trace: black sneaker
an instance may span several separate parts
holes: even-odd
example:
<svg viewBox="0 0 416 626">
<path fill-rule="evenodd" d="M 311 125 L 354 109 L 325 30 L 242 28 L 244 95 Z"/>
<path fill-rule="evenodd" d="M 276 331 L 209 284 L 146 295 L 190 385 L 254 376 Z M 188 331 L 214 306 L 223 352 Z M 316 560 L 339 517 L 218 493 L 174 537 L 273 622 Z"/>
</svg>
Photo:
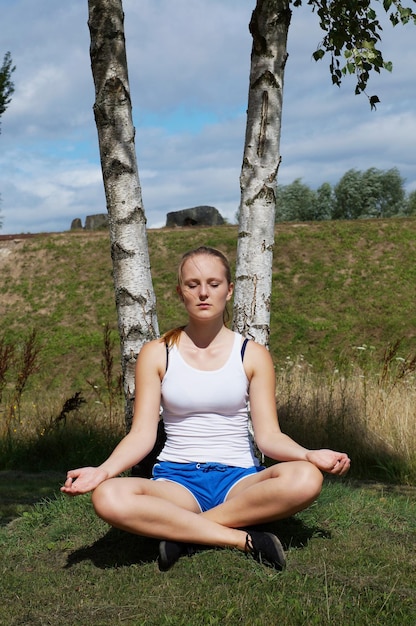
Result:
<svg viewBox="0 0 416 626">
<path fill-rule="evenodd" d="M 159 545 L 159 550 L 158 565 L 160 571 L 167 571 L 178 561 L 180 557 L 186 555 L 191 557 L 195 550 L 188 544 L 180 542 L 168 541 L 161 541 Z"/>
<path fill-rule="evenodd" d="M 274 569 L 281 571 L 285 568 L 286 564 L 285 556 L 283 548 L 278 538 L 273 533 L 255 531 L 251 531 L 247 534 L 245 552 L 250 555 L 258 562 Z"/>
</svg>

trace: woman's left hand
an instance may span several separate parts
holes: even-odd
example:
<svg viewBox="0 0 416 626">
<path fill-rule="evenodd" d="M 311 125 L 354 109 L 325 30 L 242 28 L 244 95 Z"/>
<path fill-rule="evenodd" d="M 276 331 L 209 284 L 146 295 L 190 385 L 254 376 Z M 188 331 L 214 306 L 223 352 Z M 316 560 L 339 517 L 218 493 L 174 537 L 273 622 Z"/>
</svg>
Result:
<svg viewBox="0 0 416 626">
<path fill-rule="evenodd" d="M 327 449 L 320 449 L 318 450 L 310 450 L 307 455 L 307 460 L 312 463 L 321 470 L 330 474 L 342 476 L 347 473 L 350 467 L 350 460 L 347 454 Z"/>
</svg>

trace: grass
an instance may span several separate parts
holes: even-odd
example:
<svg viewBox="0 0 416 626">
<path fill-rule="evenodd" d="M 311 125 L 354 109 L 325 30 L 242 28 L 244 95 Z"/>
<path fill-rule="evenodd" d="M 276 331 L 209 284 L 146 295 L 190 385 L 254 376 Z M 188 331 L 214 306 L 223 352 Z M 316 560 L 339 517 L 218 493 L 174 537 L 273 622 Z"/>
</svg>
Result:
<svg viewBox="0 0 416 626">
<path fill-rule="evenodd" d="M 324 370 L 341 360 L 351 357 L 354 346 L 373 345 L 377 357 L 381 358 L 386 345 L 396 339 L 403 338 L 402 349 L 406 353 L 415 349 L 416 310 L 413 304 L 416 275 L 416 218 L 301 224 L 281 224 L 276 228 L 270 349 L 276 362 L 301 354 L 316 368 Z M 1 261 L 0 284 L 0 330 L 12 341 L 18 340 L 30 327 L 36 328 L 43 347 L 43 367 L 37 377 L 42 389 L 72 393 L 89 378 L 96 377 L 103 327 L 108 323 L 115 334 L 117 327 L 108 236 L 106 232 L 81 232 L 39 235 L 13 244 L 11 253 Z M 152 272 L 157 299 L 159 322 L 161 332 L 183 321 L 183 312 L 175 291 L 177 264 L 183 251 L 202 243 L 219 247 L 235 262 L 237 231 L 234 225 L 213 228 L 158 230 L 148 232 Z"/>
<path fill-rule="evenodd" d="M 117 363 L 117 334 L 108 237 L 105 232 L 41 235 L 12 242 L 9 257 L 2 257 L 0 271 L 1 405 L 0 474 L 0 563 L 2 578 L 0 625 L 104 626 L 109 625 L 227 625 L 302 624 L 401 625 L 416 622 L 415 502 L 415 341 L 416 311 L 414 307 L 416 219 L 383 220 L 279 225 L 276 235 L 273 287 L 271 350 L 276 366 L 279 412 L 284 430 L 308 446 L 323 445 L 345 449 L 352 455 L 354 471 L 348 480 L 326 480 L 320 499 L 305 512 L 270 527 L 280 535 L 288 553 L 288 570 L 279 575 L 230 550 L 206 550 L 180 562 L 170 571 L 162 575 L 156 567 L 157 542 L 110 529 L 93 514 L 89 496 L 67 499 L 58 492 L 68 467 L 100 463 L 123 433 L 123 409 L 118 387 L 117 368 L 109 369 L 111 358 Z M 161 331 L 184 321 L 175 295 L 175 268 L 183 251 L 203 243 L 221 248 L 235 263 L 236 227 L 149 231 L 149 245 Z M 29 373 L 21 360 L 32 338 L 35 356 Z M 372 476 L 385 482 L 360 480 Z M 4 348 L 14 347 L 13 358 Z M 1 374 L 6 359 L 10 368 Z"/>
<path fill-rule="evenodd" d="M 38 472 L 4 470 L 0 472 L 0 526 L 4 526 L 30 509 L 32 505 L 38 502 L 42 499 L 53 495 L 57 487 L 62 481 L 63 473 L 58 471 Z"/>
<path fill-rule="evenodd" d="M 207 550 L 182 560 L 170 571 L 162 574 L 156 569 L 157 542 L 111 529 L 94 516 L 88 496 L 70 499 L 57 495 L 32 507 L 26 514 L 0 530 L 2 585 L 2 602 L 0 608 L 0 623 L 9 626 L 20 624 L 66 626 L 127 624 L 132 625 L 259 625 L 281 623 L 287 625 L 337 624 L 401 625 L 415 623 L 416 564 L 413 543 L 416 516 L 414 490 L 372 483 L 365 485 L 346 481 L 327 481 L 318 502 L 295 518 L 273 525 L 272 529 L 279 534 L 287 550 L 288 568 L 282 575 L 257 564 L 235 550 Z"/>
<path fill-rule="evenodd" d="M 326 445 L 347 450 L 352 456 L 355 475 L 375 477 L 407 483 L 416 483 L 414 371 L 416 367 L 416 309 L 413 302 L 416 277 L 416 218 L 303 224 L 280 224 L 276 230 L 270 346 L 278 377 L 278 408 L 284 429 L 306 445 Z M 118 397 L 113 400 L 119 369 L 116 322 L 108 232 L 76 232 L 41 235 L 11 243 L 10 254 L 2 259 L 0 275 L 0 347 L 14 346 L 13 367 L 2 377 L 0 363 L 0 390 L 4 393 L 0 409 L 0 431 L 10 433 L 0 444 L 0 468 L 55 469 L 55 463 L 84 464 L 98 457 L 107 424 L 115 427 L 115 436 L 123 429 L 122 405 Z M 203 243 L 221 248 L 235 264 L 237 230 L 234 225 L 213 228 L 157 230 L 148 233 L 152 269 L 161 332 L 183 321 L 183 312 L 175 291 L 177 262 L 183 251 Z M 78 393 L 86 400 L 84 406 L 61 422 L 57 419 L 65 402 Z M 29 375 L 18 365 L 35 335 L 34 348 L 40 351 Z M 25 380 L 23 392 L 16 392 L 16 380 Z M 401 364 L 408 366 L 405 377 L 398 377 Z M 111 374 L 101 366 L 113 359 Z M 387 356 L 394 345 L 394 355 Z"/>
</svg>

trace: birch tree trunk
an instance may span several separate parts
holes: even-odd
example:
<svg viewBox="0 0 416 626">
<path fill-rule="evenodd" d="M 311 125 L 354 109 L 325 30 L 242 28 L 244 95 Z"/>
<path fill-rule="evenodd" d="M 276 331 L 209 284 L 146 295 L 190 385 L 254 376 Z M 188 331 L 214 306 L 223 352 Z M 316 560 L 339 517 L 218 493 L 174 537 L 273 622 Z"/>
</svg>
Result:
<svg viewBox="0 0 416 626">
<path fill-rule="evenodd" d="M 277 174 L 280 161 L 280 140 L 284 73 L 287 54 L 287 38 L 291 16 L 288 0 L 258 0 L 252 15 L 249 28 L 253 39 L 251 61 L 245 145 L 240 179 L 241 195 L 239 214 L 239 227 L 237 251 L 236 278 L 233 317 L 233 328 L 245 335 L 268 347 L 270 331 L 270 316 Z"/>
<path fill-rule="evenodd" d="M 113 265 L 115 296 L 121 345 L 123 380 L 126 403 L 126 426 L 130 427 L 132 417 L 135 388 L 134 379 L 135 362 L 143 343 L 157 337 L 159 333 L 156 312 L 156 304 L 151 277 L 145 217 L 140 186 L 135 148 L 135 130 L 133 126 L 124 32 L 124 15 L 121 0 L 89 0 L 89 25 L 91 40 L 90 53 L 95 89 L 94 113 L 98 134 L 101 165 L 109 218 L 111 253 Z"/>
</svg>

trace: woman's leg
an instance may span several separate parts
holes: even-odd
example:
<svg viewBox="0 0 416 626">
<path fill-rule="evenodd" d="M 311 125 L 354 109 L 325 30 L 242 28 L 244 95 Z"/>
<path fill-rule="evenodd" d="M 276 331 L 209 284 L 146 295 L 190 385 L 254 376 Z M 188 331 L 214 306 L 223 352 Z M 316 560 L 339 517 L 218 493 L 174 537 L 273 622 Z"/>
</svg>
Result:
<svg viewBox="0 0 416 626">
<path fill-rule="evenodd" d="M 316 467 L 306 462 L 292 462 L 277 465 L 247 477 L 232 488 L 225 502 L 202 514 L 193 496 L 183 487 L 175 483 L 136 478 L 117 478 L 104 481 L 93 493 L 92 499 L 96 513 L 111 525 L 133 533 L 164 539 L 160 545 L 159 567 L 164 570 L 169 569 L 186 551 L 186 544 L 198 544 L 222 547 L 234 547 L 249 553 L 258 561 L 280 570 L 285 567 L 285 556 L 279 540 L 271 533 L 247 532 L 237 529 L 286 517 L 307 507 L 321 493 L 322 475 Z"/>
<path fill-rule="evenodd" d="M 165 481 L 155 481 L 139 478 L 114 478 L 102 482 L 92 494 L 92 501 L 97 515 L 113 526 L 136 534 L 175 541 L 225 547 L 234 547 L 244 550 L 246 533 L 202 517 L 197 502 L 187 489 L 176 483 Z"/>
<path fill-rule="evenodd" d="M 238 528 L 269 522 L 289 517 L 295 513 L 308 507 L 317 497 L 321 490 L 323 477 L 321 472 L 312 463 L 301 461 L 295 461 L 276 464 L 256 474 L 248 476 L 235 485 L 229 493 L 226 501 L 218 506 L 203 513 L 202 516 L 221 525 Z"/>
<path fill-rule="evenodd" d="M 211 521 L 221 528 L 242 528 L 287 517 L 309 506 L 319 494 L 322 486 L 322 474 L 315 466 L 307 462 L 289 462 L 273 466 L 256 474 L 252 474 L 237 483 L 230 491 L 225 502 L 199 515 L 198 522 L 206 532 L 211 533 L 213 527 L 206 526 L 205 521 Z M 283 548 L 278 538 L 271 533 L 239 530 L 239 544 L 225 544 L 235 546 L 252 555 L 254 559 L 279 571 L 285 568 L 285 557 Z M 201 541 L 191 538 L 186 534 L 184 540 L 173 536 L 166 536 L 166 540 L 160 543 L 159 567 L 163 570 L 169 569 L 180 557 L 188 552 L 188 547 L 179 542 L 212 544 L 218 546 L 223 545 L 213 540 L 213 534 Z"/>
</svg>

